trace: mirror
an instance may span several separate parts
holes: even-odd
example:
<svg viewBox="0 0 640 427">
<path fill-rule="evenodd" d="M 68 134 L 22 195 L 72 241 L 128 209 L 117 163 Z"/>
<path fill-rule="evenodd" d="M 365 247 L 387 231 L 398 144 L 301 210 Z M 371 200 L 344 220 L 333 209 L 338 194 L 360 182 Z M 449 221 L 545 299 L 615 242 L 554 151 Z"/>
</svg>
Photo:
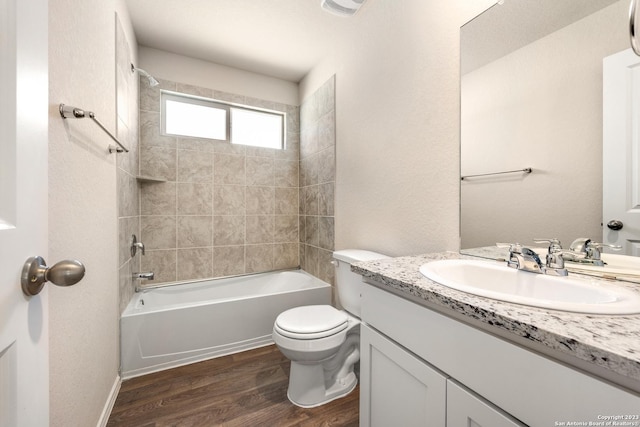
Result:
<svg viewBox="0 0 640 427">
<path fill-rule="evenodd" d="M 602 170 L 603 130 L 603 58 L 629 48 L 628 23 L 628 0 L 506 0 L 500 4 L 496 4 L 461 28 L 461 253 L 478 255 L 480 247 L 495 247 L 496 242 L 518 242 L 527 246 L 542 247 L 533 242 L 533 238 L 559 238 L 566 250 L 575 238 L 588 237 L 595 241 L 602 242 L 603 174 Z M 522 171 L 531 167 L 531 174 Z"/>
</svg>

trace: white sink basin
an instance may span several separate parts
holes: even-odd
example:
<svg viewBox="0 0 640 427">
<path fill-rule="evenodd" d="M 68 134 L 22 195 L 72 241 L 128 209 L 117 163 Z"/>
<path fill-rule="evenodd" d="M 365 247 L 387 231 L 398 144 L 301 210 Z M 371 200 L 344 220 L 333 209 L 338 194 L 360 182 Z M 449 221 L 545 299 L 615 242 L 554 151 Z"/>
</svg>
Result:
<svg viewBox="0 0 640 427">
<path fill-rule="evenodd" d="M 508 267 L 502 263 L 487 261 L 465 260 L 442 260 L 421 265 L 420 272 L 426 277 L 440 284 L 457 290 L 492 299 L 532 306 L 557 310 L 596 314 L 640 314 L 640 294 L 614 284 L 600 283 L 577 277 L 559 277 L 520 271 Z"/>
</svg>

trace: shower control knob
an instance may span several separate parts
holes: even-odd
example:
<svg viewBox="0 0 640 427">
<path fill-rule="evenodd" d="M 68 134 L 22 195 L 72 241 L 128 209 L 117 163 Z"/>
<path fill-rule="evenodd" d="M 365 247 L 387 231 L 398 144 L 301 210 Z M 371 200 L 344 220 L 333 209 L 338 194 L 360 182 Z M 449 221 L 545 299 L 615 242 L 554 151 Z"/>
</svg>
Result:
<svg viewBox="0 0 640 427">
<path fill-rule="evenodd" d="M 623 224 L 622 221 L 618 220 L 612 220 L 607 223 L 607 227 L 612 230 L 616 230 L 614 231 L 620 230 L 623 228 Z"/>
<path fill-rule="evenodd" d="M 51 267 L 47 267 L 46 263 L 42 257 L 36 256 L 28 259 L 24 264 L 21 277 L 21 283 L 23 292 L 28 296 L 33 296 L 39 294 L 47 281 L 59 286 L 70 286 L 76 284 L 84 277 L 85 271 L 85 267 L 80 261 L 74 260 L 64 260 L 57 263 Z"/>
</svg>

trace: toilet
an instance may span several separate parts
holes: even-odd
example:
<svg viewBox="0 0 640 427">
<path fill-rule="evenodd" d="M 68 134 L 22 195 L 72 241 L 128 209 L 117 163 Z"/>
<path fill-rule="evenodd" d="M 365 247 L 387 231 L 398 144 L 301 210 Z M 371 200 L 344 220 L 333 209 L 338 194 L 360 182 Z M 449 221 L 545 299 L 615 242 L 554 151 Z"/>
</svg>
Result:
<svg viewBox="0 0 640 427">
<path fill-rule="evenodd" d="M 306 408 L 319 406 L 346 395 L 356 387 L 357 383 L 354 366 L 359 360 L 360 326 L 360 292 L 362 277 L 350 271 L 351 264 L 358 261 L 369 261 L 388 257 L 379 253 L 363 250 L 352 249 L 333 252 L 338 299 L 344 310 L 339 310 L 329 305 L 316 305 L 296 307 L 280 314 L 275 321 L 272 335 L 275 343 L 283 354 L 291 360 L 288 394 L 289 400 L 295 405 Z"/>
</svg>

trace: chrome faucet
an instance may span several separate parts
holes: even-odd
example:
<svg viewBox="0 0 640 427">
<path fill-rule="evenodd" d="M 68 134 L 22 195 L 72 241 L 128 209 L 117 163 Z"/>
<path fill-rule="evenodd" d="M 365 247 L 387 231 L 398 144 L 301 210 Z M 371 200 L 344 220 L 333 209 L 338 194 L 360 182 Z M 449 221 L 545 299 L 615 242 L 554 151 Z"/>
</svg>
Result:
<svg viewBox="0 0 640 427">
<path fill-rule="evenodd" d="M 559 276 L 567 276 L 568 272 L 564 265 L 564 255 L 571 252 L 563 250 L 561 243 L 556 237 L 552 239 L 534 239 L 534 242 L 539 243 L 548 243 L 549 245 L 546 257 L 546 266 L 543 268 L 544 274 Z"/>
<path fill-rule="evenodd" d="M 154 278 L 154 273 L 152 272 L 137 272 L 133 273 L 133 278 L 136 279 L 153 280 Z"/>
<path fill-rule="evenodd" d="M 515 244 L 511 244 L 509 248 L 509 260 L 506 262 L 509 267 L 524 271 L 542 274 L 544 271 L 544 267 L 537 253 L 531 249 L 517 243 Z"/>
<path fill-rule="evenodd" d="M 594 242 L 588 238 L 579 238 L 574 240 L 570 246 L 570 251 L 565 256 L 565 260 L 578 263 L 591 264 L 597 266 L 604 266 L 604 262 L 601 258 L 601 249 L 607 247 L 617 251 L 623 248 L 620 246 Z"/>
</svg>

